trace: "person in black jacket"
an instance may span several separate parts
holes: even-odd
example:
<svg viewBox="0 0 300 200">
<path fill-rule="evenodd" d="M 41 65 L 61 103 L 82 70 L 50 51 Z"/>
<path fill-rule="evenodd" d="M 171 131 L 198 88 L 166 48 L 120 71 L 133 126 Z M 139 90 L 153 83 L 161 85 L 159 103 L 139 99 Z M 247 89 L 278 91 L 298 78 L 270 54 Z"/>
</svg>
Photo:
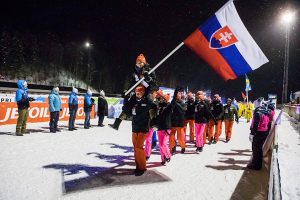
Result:
<svg viewBox="0 0 300 200">
<path fill-rule="evenodd" d="M 169 138 L 171 126 L 171 118 L 173 110 L 177 102 L 174 100 L 171 105 L 169 102 L 170 96 L 169 94 L 164 94 L 160 89 L 158 92 L 157 98 L 159 102 L 157 106 L 157 114 L 156 118 L 157 122 L 158 135 L 159 145 L 161 157 L 162 162 L 161 163 L 163 166 L 166 162 L 170 162 L 171 156 L 171 154 L 167 145 Z"/>
<path fill-rule="evenodd" d="M 210 110 L 216 121 L 216 122 L 211 118 L 209 122 L 210 129 L 209 134 L 209 144 L 213 143 L 217 143 L 220 135 L 222 131 L 222 127 L 223 113 L 224 115 L 223 109 L 224 111 L 222 103 L 220 100 L 220 97 L 217 93 L 216 95 L 215 93 L 214 98 L 210 106 Z M 215 132 L 213 137 L 212 137 L 214 129 L 215 129 Z"/>
<path fill-rule="evenodd" d="M 134 148 L 134 154 L 136 166 L 136 168 L 134 172 L 136 176 L 141 176 L 146 170 L 146 160 L 145 153 L 143 148 L 146 137 L 146 135 L 149 129 L 150 112 L 150 104 L 151 100 L 148 99 L 145 95 L 145 89 L 143 86 L 139 85 L 135 90 L 135 95 L 134 95 L 129 99 L 128 104 L 126 108 L 123 112 L 123 115 L 128 116 L 132 116 L 132 140 Z"/>
<path fill-rule="evenodd" d="M 187 109 L 185 113 L 184 130 L 184 134 L 186 135 L 187 124 L 189 124 L 190 132 L 190 142 L 192 143 L 194 142 L 195 128 L 195 118 L 194 99 L 193 94 L 194 93 L 190 92 L 188 94 L 188 99 L 185 103 L 187 107 Z"/>
<path fill-rule="evenodd" d="M 108 112 L 108 104 L 105 98 L 105 93 L 102 89 L 100 92 L 100 94 L 98 98 L 98 108 L 97 112 L 98 118 L 98 126 L 103 127 L 104 125 L 103 126 L 104 117 L 107 116 Z"/>
<path fill-rule="evenodd" d="M 205 128 L 206 125 L 209 120 L 209 118 L 213 119 L 215 121 L 214 117 L 211 113 L 208 105 L 206 101 L 205 102 L 205 97 L 202 91 L 198 91 L 196 95 L 196 100 L 194 104 L 195 115 L 195 119 L 196 139 L 196 144 L 197 148 L 196 151 L 198 152 L 202 152 L 203 150 L 204 144 L 204 140 L 207 138 L 203 136 L 203 135 Z"/>
<path fill-rule="evenodd" d="M 141 83 L 145 88 L 145 97 L 146 95 L 149 100 L 151 97 L 151 93 L 152 95 L 153 91 L 158 90 L 157 82 L 156 80 L 156 76 L 154 72 L 150 74 L 148 73 L 151 69 L 149 65 L 146 60 L 145 55 L 141 54 L 137 57 L 136 62 L 136 64 L 133 71 L 130 82 L 131 87 L 144 77 L 145 78 Z M 125 96 L 126 90 L 123 92 L 124 104 L 122 108 L 122 112 L 118 118 L 116 118 L 114 123 L 113 124 L 109 124 L 109 127 L 114 128 L 112 129 L 118 130 L 119 127 L 121 123 L 125 118 L 124 112 L 123 111 L 127 109 L 128 103 L 127 103 L 134 94 L 134 92 L 132 92 Z"/>
<path fill-rule="evenodd" d="M 175 135 L 177 131 L 177 138 L 179 142 L 181 149 L 181 153 L 184 153 L 186 144 L 185 145 L 185 140 L 184 135 L 185 137 L 184 130 L 184 122 L 185 116 L 186 106 L 182 99 L 182 89 L 178 87 L 175 90 L 172 102 L 173 101 L 175 105 L 172 115 L 171 120 L 172 126 L 170 136 L 170 149 L 173 155 L 174 153 L 175 155 L 176 148 L 176 146 Z"/>
</svg>

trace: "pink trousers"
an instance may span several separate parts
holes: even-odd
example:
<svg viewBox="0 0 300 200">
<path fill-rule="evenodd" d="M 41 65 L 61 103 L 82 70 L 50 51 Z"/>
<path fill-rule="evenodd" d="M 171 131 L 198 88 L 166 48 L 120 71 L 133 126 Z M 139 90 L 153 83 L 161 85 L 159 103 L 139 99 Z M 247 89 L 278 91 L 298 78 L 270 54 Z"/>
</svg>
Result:
<svg viewBox="0 0 300 200">
<path fill-rule="evenodd" d="M 195 127 L 196 139 L 196 146 L 199 147 L 203 147 L 204 145 L 203 135 L 206 124 L 204 123 L 195 123 Z"/>
<path fill-rule="evenodd" d="M 157 132 L 158 134 L 159 147 L 161 156 L 161 160 L 164 161 L 164 157 L 169 158 L 171 157 L 171 154 L 168 146 L 170 130 L 164 131 L 165 130 L 160 130 Z"/>
<path fill-rule="evenodd" d="M 153 132 L 152 128 L 149 128 L 146 138 L 145 143 L 145 149 L 144 147 L 145 155 L 146 157 L 150 157 L 152 149 L 152 138 Z"/>
</svg>

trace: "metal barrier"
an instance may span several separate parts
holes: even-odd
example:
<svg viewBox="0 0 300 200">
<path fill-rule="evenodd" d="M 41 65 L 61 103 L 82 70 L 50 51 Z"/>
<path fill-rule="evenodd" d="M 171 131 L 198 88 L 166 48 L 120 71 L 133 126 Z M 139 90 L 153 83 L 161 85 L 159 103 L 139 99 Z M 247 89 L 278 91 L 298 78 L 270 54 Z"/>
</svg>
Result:
<svg viewBox="0 0 300 200">
<path fill-rule="evenodd" d="M 268 192 L 268 200 L 275 200 L 282 199 L 281 193 L 280 172 L 278 161 L 278 143 L 277 128 L 281 121 L 281 118 L 283 111 L 282 109 L 275 121 L 272 125 L 270 132 L 263 146 L 263 156 L 266 156 L 270 149 L 272 151 L 272 155 L 270 167 L 269 183 Z"/>
</svg>

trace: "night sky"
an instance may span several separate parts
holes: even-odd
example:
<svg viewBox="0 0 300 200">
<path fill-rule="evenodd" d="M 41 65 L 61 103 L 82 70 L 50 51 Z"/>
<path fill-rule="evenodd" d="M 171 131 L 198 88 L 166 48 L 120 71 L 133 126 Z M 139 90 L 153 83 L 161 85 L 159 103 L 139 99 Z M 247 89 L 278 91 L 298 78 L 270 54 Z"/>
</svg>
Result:
<svg viewBox="0 0 300 200">
<path fill-rule="evenodd" d="M 83 43 L 87 40 L 94 44 L 93 49 L 97 68 L 102 66 L 96 62 L 107 57 L 112 67 L 120 68 L 120 73 L 114 77 L 121 79 L 129 74 L 134 66 L 136 57 L 139 53 L 143 53 L 153 67 L 200 25 L 228 1 L 224 0 L 180 1 L 164 1 L 160 0 L 150 1 L 129 0 L 111 1 L 100 0 L 96 1 L 42 1 L 10 1 L 1 5 L 0 16 L 1 25 L 19 30 L 26 30 L 38 33 L 43 33 L 49 31 L 57 33 L 62 38 Z M 249 95 L 252 99 L 262 96 L 267 97 L 268 93 L 278 94 L 278 98 L 281 99 L 285 41 L 284 28 L 279 21 L 280 14 L 284 8 L 289 7 L 299 11 L 300 7 L 300 1 L 296 0 L 287 1 L 279 0 L 238 0 L 234 3 L 241 18 L 249 32 L 271 62 L 248 74 L 253 89 Z M 204 89 L 211 89 L 213 93 L 219 93 L 226 96 L 241 98 L 241 92 L 245 87 L 245 81 L 244 77 L 231 81 L 225 82 L 188 48 L 184 46 L 162 65 L 157 71 L 158 77 L 163 86 L 174 87 L 178 84 L 193 90 Z M 300 17 L 299 12 L 291 30 L 290 42 L 289 88 L 287 92 L 300 90 L 300 34 Z M 171 77 L 173 81 L 164 84 L 165 77 Z"/>
</svg>

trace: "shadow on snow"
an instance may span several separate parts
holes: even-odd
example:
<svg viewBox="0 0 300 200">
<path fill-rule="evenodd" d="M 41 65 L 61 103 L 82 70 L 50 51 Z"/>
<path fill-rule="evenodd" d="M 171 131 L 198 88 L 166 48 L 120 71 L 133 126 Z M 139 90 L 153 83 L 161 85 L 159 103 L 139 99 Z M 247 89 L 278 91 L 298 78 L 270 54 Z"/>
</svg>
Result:
<svg viewBox="0 0 300 200">
<path fill-rule="evenodd" d="M 135 184 L 149 184 L 157 182 L 162 182 L 171 181 L 170 178 L 160 173 L 156 170 L 148 170 L 155 167 L 161 166 L 160 162 L 147 162 L 147 167 L 148 169 L 143 176 L 134 176 L 133 170 L 135 165 L 134 159 L 134 155 L 107 155 L 101 154 L 97 152 L 91 152 L 86 154 L 89 156 L 93 155 L 97 158 L 108 163 L 114 164 L 114 167 L 91 166 L 82 164 L 73 164 L 57 163 L 44 166 L 42 168 L 60 170 L 62 175 L 63 186 L 62 191 L 66 194 L 73 192 L 91 189 L 102 188 L 126 185 Z M 126 146 L 122 146 L 115 144 L 111 143 L 107 143 L 104 145 L 110 145 L 110 148 L 115 148 L 122 149 L 124 153 L 132 153 L 134 148 Z M 79 178 L 77 177 L 82 176 Z"/>
</svg>

